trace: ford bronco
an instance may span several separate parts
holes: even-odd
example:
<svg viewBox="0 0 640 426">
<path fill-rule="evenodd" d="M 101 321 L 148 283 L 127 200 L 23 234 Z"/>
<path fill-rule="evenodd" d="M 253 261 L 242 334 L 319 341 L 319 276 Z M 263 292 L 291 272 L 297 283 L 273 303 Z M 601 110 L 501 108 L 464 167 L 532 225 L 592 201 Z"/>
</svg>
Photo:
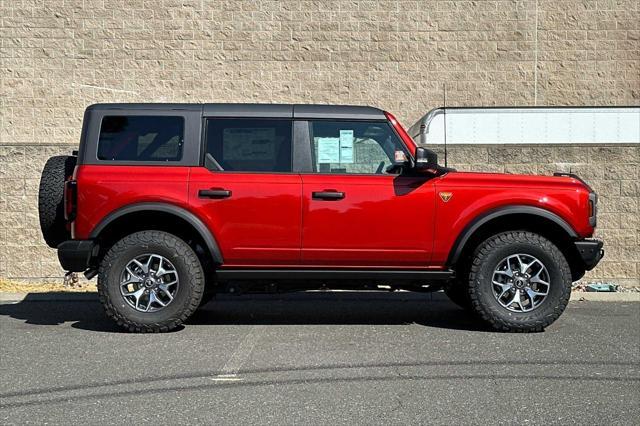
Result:
<svg viewBox="0 0 640 426">
<path fill-rule="evenodd" d="M 89 280 L 97 275 L 98 294 L 108 316 L 127 330 L 138 332 L 170 331 L 185 321 L 196 309 L 220 292 L 300 291 L 314 289 L 372 289 L 423 291 L 443 290 L 453 301 L 498 331 L 539 331 L 558 319 L 568 303 L 572 284 L 595 266 L 603 255 L 602 242 L 591 238 L 596 225 L 597 195 L 576 175 L 534 176 L 460 172 L 439 165 L 434 152 L 416 144 L 392 115 L 376 108 L 357 106 L 235 104 L 98 104 L 86 108 L 79 149 L 74 155 L 50 157 L 42 172 L 39 195 L 39 213 L 43 236 L 49 246 L 57 248 L 60 263 L 66 271 L 83 272 Z"/>
</svg>

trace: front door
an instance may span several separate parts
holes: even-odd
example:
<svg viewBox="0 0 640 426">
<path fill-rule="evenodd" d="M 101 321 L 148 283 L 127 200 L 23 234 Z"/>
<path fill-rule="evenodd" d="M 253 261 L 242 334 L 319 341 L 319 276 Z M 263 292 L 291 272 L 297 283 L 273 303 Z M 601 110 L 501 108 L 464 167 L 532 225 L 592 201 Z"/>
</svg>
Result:
<svg viewBox="0 0 640 426">
<path fill-rule="evenodd" d="M 206 124 L 206 152 L 205 167 L 192 168 L 189 189 L 189 201 L 194 210 L 199 213 L 216 238 L 221 250 L 225 267 L 242 266 L 247 267 L 299 265 L 301 257 L 301 179 L 299 174 L 292 172 L 292 123 L 290 119 L 264 119 L 210 118 Z"/>
<path fill-rule="evenodd" d="M 425 267 L 429 265 L 433 245 L 434 191 L 433 181 L 423 176 L 404 176 L 388 173 L 386 168 L 392 164 L 396 151 L 406 151 L 398 136 L 386 121 L 332 121 L 318 120 L 309 122 L 312 163 L 312 171 L 302 173 L 303 220 L 302 227 L 302 262 L 307 265 L 325 266 L 398 268 Z"/>
</svg>

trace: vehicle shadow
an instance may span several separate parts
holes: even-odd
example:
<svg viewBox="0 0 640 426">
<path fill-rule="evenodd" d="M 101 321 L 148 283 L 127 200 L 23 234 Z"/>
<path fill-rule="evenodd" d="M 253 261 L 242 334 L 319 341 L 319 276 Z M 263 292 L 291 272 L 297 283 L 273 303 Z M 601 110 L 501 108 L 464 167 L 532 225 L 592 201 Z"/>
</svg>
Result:
<svg viewBox="0 0 640 426">
<path fill-rule="evenodd" d="M 29 293 L 23 300 L 13 303 L 3 302 L 0 306 L 0 317 L 7 316 L 14 319 L 21 320 L 30 325 L 51 326 L 61 325 L 71 322 L 73 327 L 94 331 L 113 332 L 121 332 L 115 323 L 107 318 L 99 302 L 97 293 L 74 293 L 52 292 L 50 293 Z"/>
<path fill-rule="evenodd" d="M 416 324 L 428 327 L 475 331 L 491 331 L 475 317 L 450 302 L 442 294 L 440 298 L 427 294 L 402 292 L 398 293 L 370 292 L 308 292 L 303 293 L 233 296 L 220 296 L 198 310 L 188 321 L 186 325 L 301 325 L 310 324 L 349 325 L 360 324 L 399 325 Z M 102 332 L 122 332 L 111 319 L 106 317 L 95 293 L 82 294 L 70 299 L 60 294 L 50 297 L 32 293 L 20 302 L 0 305 L 0 315 L 20 320 L 32 325 L 60 325 L 71 322 L 73 328 Z"/>
</svg>

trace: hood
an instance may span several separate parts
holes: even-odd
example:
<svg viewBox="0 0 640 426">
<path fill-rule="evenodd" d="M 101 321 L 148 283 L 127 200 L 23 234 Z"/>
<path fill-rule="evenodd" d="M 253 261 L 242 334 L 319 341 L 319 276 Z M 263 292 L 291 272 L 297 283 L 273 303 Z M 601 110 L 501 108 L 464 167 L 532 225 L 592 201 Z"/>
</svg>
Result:
<svg viewBox="0 0 640 426">
<path fill-rule="evenodd" d="M 464 186 L 474 186 L 478 187 L 490 186 L 513 187 L 549 188 L 585 189 L 589 192 L 593 192 L 592 188 L 582 179 L 575 174 L 558 172 L 551 176 L 500 173 L 480 172 L 462 172 L 457 171 L 447 173 L 441 177 L 449 183 Z"/>
</svg>

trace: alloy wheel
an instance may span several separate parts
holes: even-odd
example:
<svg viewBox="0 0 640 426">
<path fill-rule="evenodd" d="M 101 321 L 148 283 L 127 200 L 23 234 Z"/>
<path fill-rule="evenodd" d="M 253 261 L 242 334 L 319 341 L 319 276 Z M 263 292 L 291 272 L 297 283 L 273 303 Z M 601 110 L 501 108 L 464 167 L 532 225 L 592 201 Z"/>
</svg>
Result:
<svg viewBox="0 0 640 426">
<path fill-rule="evenodd" d="M 143 254 L 129 261 L 122 272 L 120 282 L 120 292 L 127 303 L 136 310 L 140 312 L 156 312 L 168 306 L 174 299 L 177 293 L 179 285 L 179 278 L 175 267 L 168 259 L 158 254 Z"/>
<path fill-rule="evenodd" d="M 540 306 L 548 296 L 550 288 L 550 278 L 547 268 L 539 259 L 529 254 L 519 253 L 505 258 L 498 263 L 492 275 L 492 288 L 494 296 L 501 306 L 512 312 L 530 312 Z"/>
</svg>

